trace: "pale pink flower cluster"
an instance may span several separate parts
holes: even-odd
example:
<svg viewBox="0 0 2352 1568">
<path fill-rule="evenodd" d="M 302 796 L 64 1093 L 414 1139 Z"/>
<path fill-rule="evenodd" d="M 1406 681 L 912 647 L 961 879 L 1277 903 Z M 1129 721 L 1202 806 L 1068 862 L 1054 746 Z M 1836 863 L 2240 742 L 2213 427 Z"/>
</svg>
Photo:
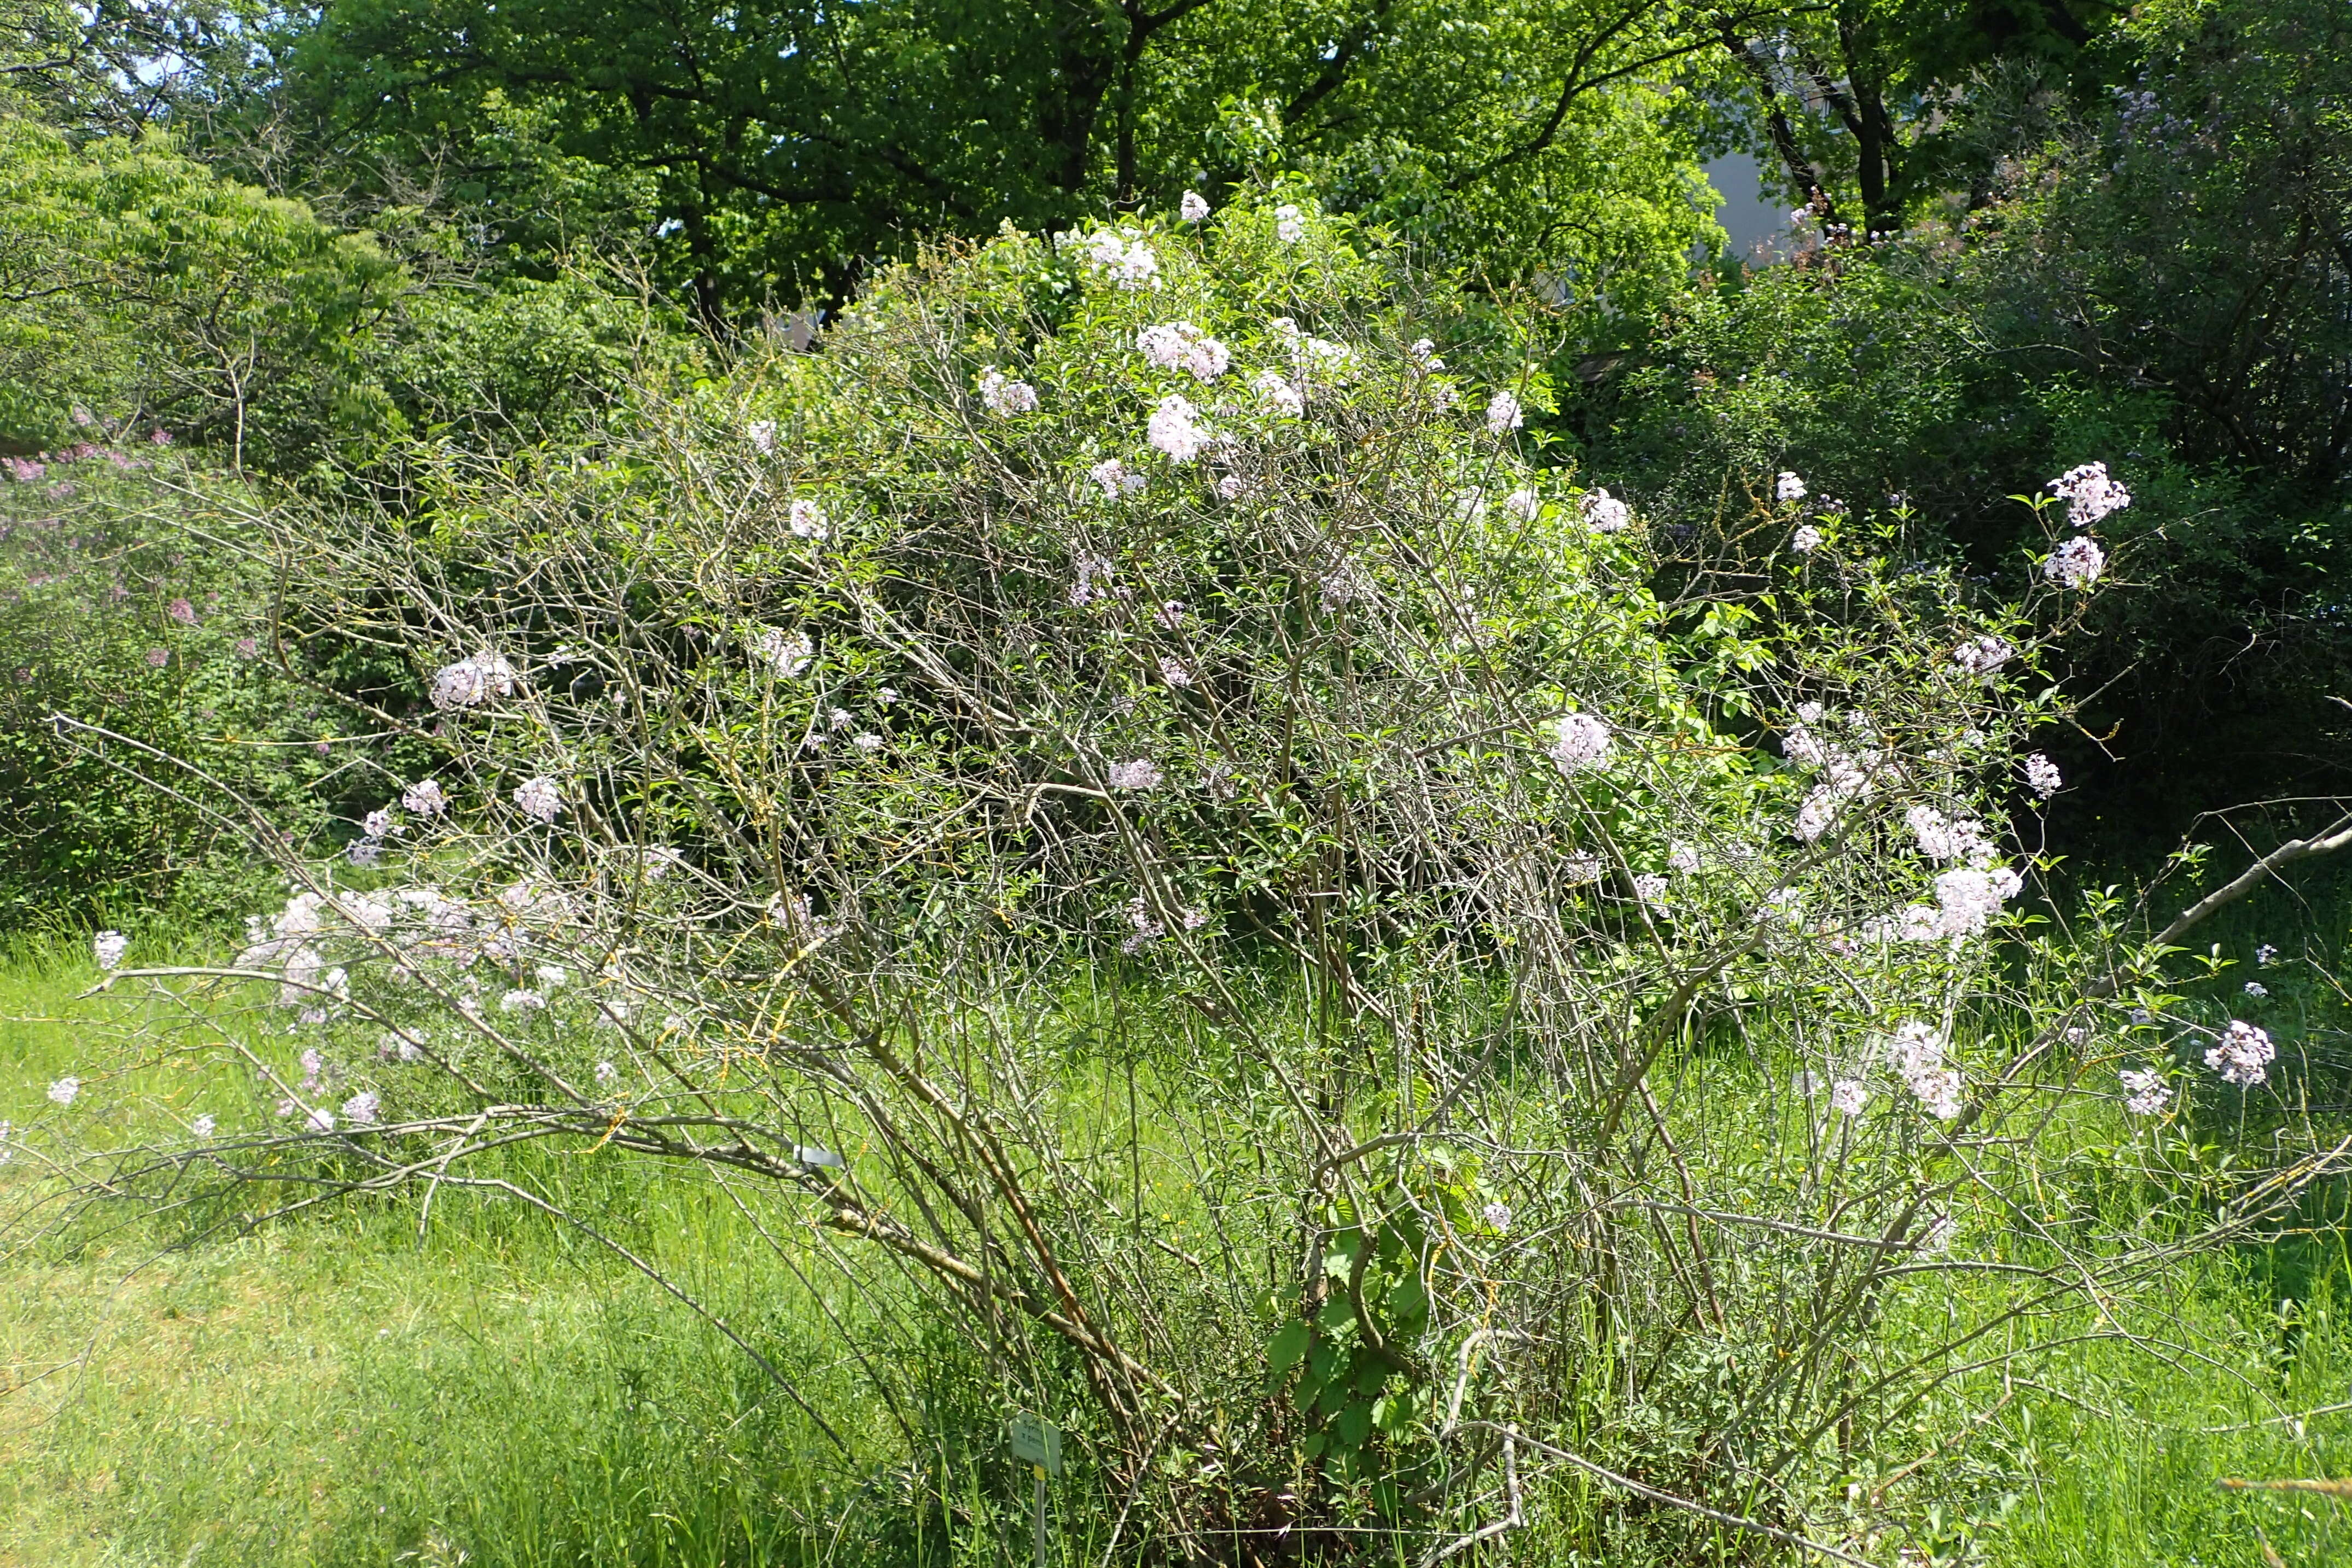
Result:
<svg viewBox="0 0 2352 1568">
<path fill-rule="evenodd" d="M 1276 416 L 1297 418 L 1305 413 L 1305 398 L 1300 388 L 1275 371 L 1267 370 L 1257 372 L 1251 380 L 1250 386 L 1259 398 L 1264 411 Z"/>
<path fill-rule="evenodd" d="M 1586 527 L 1596 532 L 1612 534 L 1623 531 L 1630 527 L 1632 520 L 1631 506 L 1622 499 L 1612 497 L 1606 487 L 1598 487 L 1583 496 L 1580 502 L 1580 515 Z"/>
<path fill-rule="evenodd" d="M 1850 1117 L 1860 1115 L 1866 1107 L 1870 1097 L 1868 1088 L 1861 1081 L 1848 1079 L 1836 1082 L 1830 1091 L 1829 1103 L 1832 1110 Z"/>
<path fill-rule="evenodd" d="M 1189 321 L 1180 320 L 1149 327 L 1139 335 L 1138 346 L 1150 363 L 1160 369 L 1184 371 L 1203 383 L 1214 381 L 1229 368 L 1231 357 L 1226 346 Z"/>
<path fill-rule="evenodd" d="M 1146 488 L 1147 481 L 1143 475 L 1129 470 L 1118 458 L 1105 458 L 1087 469 L 1087 476 L 1100 490 L 1104 498 L 1114 501 Z"/>
<path fill-rule="evenodd" d="M 1952 660 L 1963 672 L 1981 679 L 1989 679 L 2014 656 L 2015 649 L 2003 640 L 1990 633 L 1981 633 L 1962 643 L 1953 651 Z"/>
<path fill-rule="evenodd" d="M 439 815 L 446 807 L 446 800 L 437 781 L 428 779 L 408 786 L 403 792 L 401 802 L 404 809 L 413 814 L 429 818 Z"/>
<path fill-rule="evenodd" d="M 1948 862 L 1965 860 L 1980 866 L 1990 862 L 1995 847 L 1985 838 L 1982 824 L 1973 820 L 1952 820 L 1932 807 L 1921 803 L 1907 810 L 1905 820 L 1923 853 L 1935 860 Z"/>
<path fill-rule="evenodd" d="M 2091 527 L 2108 516 L 2131 505 L 2131 496 L 2126 486 L 2111 478 L 2104 463 L 2094 462 L 2073 468 L 2049 485 L 2054 496 L 2068 501 L 2071 524 L 2077 528 Z"/>
<path fill-rule="evenodd" d="M 502 655 L 485 651 L 439 669 L 430 689 L 430 699 L 436 709 L 479 706 L 497 697 L 512 695 L 518 677 L 510 663 Z"/>
<path fill-rule="evenodd" d="M 1139 894 L 1125 905 L 1123 912 L 1134 933 L 1122 943 L 1122 951 L 1132 955 L 1167 934 L 1165 924 L 1154 915 L 1145 895 Z M 1207 923 L 1208 916 L 1205 911 L 1184 908 L 1179 910 L 1178 916 L 1181 928 L 1187 931 L 1196 930 Z"/>
<path fill-rule="evenodd" d="M 998 419 L 1037 412 L 1041 404 L 1038 391 L 1027 382 L 1010 378 L 996 367 L 987 367 L 980 372 L 977 382 L 980 398 L 986 411 Z"/>
<path fill-rule="evenodd" d="M 769 627 L 762 629 L 753 640 L 752 650 L 756 657 L 781 679 L 796 677 L 806 670 L 813 659 L 814 651 L 812 637 L 804 631 L 788 633 L 780 628 Z"/>
<path fill-rule="evenodd" d="M 1564 777 L 1603 765 L 1612 749 L 1613 740 L 1606 724 L 1591 715 L 1571 712 L 1556 722 L 1556 738 L 1546 753 Z"/>
<path fill-rule="evenodd" d="M 2064 540 L 2044 562 L 2044 576 L 2068 589 L 2082 590 L 2095 584 L 2105 572 L 2105 554 L 2094 539 L 2086 536 L 2076 536 Z"/>
<path fill-rule="evenodd" d="M 47 1091 L 47 1098 L 52 1103 L 61 1107 L 69 1107 L 78 1096 L 82 1087 L 81 1081 L 78 1076 L 66 1075 L 51 1082 Z"/>
<path fill-rule="evenodd" d="M 2036 751 L 2023 760 L 2022 767 L 2027 785 L 2037 797 L 2046 801 L 2063 788 L 2063 779 L 2059 768 L 2044 754 Z"/>
<path fill-rule="evenodd" d="M 1115 285 L 1124 290 L 1132 291 L 1160 287 L 1160 267 L 1155 253 L 1134 228 L 1115 232 L 1106 228 L 1096 233 L 1083 244 L 1087 259 Z"/>
<path fill-rule="evenodd" d="M 1097 556 L 1080 556 L 1075 559 L 1076 580 L 1068 594 L 1068 602 L 1074 607 L 1082 607 L 1097 601 L 1124 594 L 1125 591 L 1109 587 L 1116 570 L 1109 559 Z"/>
<path fill-rule="evenodd" d="M 543 824 L 552 824 L 563 808 L 560 787 L 551 777 L 539 776 L 526 781 L 512 791 L 512 801 L 527 816 Z"/>
<path fill-rule="evenodd" d="M 1109 788 L 1115 789 L 1149 789 L 1156 788 L 1163 781 L 1164 776 L 1160 767 L 1150 759 L 1136 759 L 1113 763 L 1107 771 L 1106 779 Z"/>
<path fill-rule="evenodd" d="M 1524 413 L 1519 401 L 1510 390 L 1505 389 L 1496 392 L 1490 400 L 1486 411 L 1486 427 L 1491 435 L 1501 436 L 1524 426 Z"/>
<path fill-rule="evenodd" d="M 1890 1064 L 1927 1112 L 1940 1120 L 1951 1120 L 1960 1113 L 1962 1081 L 1958 1072 L 1945 1064 L 1944 1054 L 1947 1043 L 1943 1034 L 1923 1022 L 1913 1020 L 1901 1025 L 1886 1045 Z"/>
<path fill-rule="evenodd" d="M 1205 220 L 1211 215 L 1211 204 L 1197 192 L 1187 190 L 1183 193 L 1180 203 L 1179 214 L 1182 221 L 1197 224 Z"/>
<path fill-rule="evenodd" d="M 1505 499 L 1503 506 L 1506 512 L 1524 521 L 1533 521 L 1539 516 L 1542 509 L 1542 500 L 1538 491 L 1531 487 L 1523 486 L 1511 492 Z"/>
<path fill-rule="evenodd" d="M 794 538 L 822 541 L 828 537 L 828 528 L 824 512 L 816 501 L 805 498 L 797 498 L 791 503 L 788 511 L 788 529 Z"/>
<path fill-rule="evenodd" d="M 2119 1074 L 2120 1083 L 2126 1095 L 2125 1105 L 2127 1112 L 2137 1117 L 2160 1114 L 2168 1106 L 2172 1096 L 2172 1089 L 2160 1071 L 2151 1069 L 2124 1069 Z"/>
<path fill-rule="evenodd" d="M 120 966 L 126 954 L 130 944 L 128 936 L 119 931 L 110 929 L 99 932 L 92 940 L 95 959 L 101 969 L 110 971 Z"/>
<path fill-rule="evenodd" d="M 1800 553 L 1811 553 L 1824 542 L 1824 536 L 1818 528 L 1809 524 L 1801 526 L 1793 532 L 1790 541 L 1791 548 Z"/>
<path fill-rule="evenodd" d="M 1947 871 L 1935 879 L 1937 904 L 1908 904 L 1890 917 L 1874 919 L 1866 924 L 1864 934 L 1877 942 L 1894 939 L 1915 943 L 1965 939 L 1981 934 L 2003 911 L 2006 902 L 2022 889 L 2022 877 L 2011 868 L 1968 866 Z"/>
<path fill-rule="evenodd" d="M 381 1113 L 381 1097 L 375 1090 L 365 1090 L 352 1095 L 342 1104 L 342 1114 L 346 1121 L 358 1125 L 370 1125 L 378 1122 Z"/>
<path fill-rule="evenodd" d="M 1808 493 L 1806 484 L 1795 472 L 1782 471 L 1777 475 L 1775 488 L 1776 499 L 1783 504 L 1802 500 Z"/>
<path fill-rule="evenodd" d="M 2227 1082 L 2246 1087 L 2258 1086 L 2266 1081 L 2268 1065 L 2275 1059 L 2276 1051 L 2266 1030 L 2240 1020 L 2231 1019 L 2215 1045 L 2204 1053 L 2205 1065 Z"/>
<path fill-rule="evenodd" d="M 1167 455 L 1172 463 L 1181 464 L 1192 462 L 1215 438 L 1198 423 L 1198 411 L 1191 402 L 1180 394 L 1171 394 L 1160 401 L 1147 425 L 1149 444 Z"/>
</svg>

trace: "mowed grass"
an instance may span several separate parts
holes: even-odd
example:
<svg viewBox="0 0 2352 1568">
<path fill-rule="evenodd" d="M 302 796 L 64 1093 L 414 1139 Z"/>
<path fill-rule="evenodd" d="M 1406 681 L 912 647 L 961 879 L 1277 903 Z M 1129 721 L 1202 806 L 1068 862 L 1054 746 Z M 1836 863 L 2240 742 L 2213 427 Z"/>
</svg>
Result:
<svg viewBox="0 0 2352 1568">
<path fill-rule="evenodd" d="M 532 1177 L 629 1224 L 628 1237 L 773 1356 L 852 1442 L 844 1457 L 726 1340 L 605 1250 L 516 1206 L 445 1189 L 423 1228 L 413 1200 L 346 1203 L 247 1230 L 114 1207 L 61 1234 L 40 1228 L 47 1178 L 32 1153 L 0 1167 L 0 1564 L 1001 1564 L 1027 1560 L 1025 1499 L 1011 1495 L 982 1420 L 906 1444 L 874 1408 L 803 1281 L 773 1259 L 722 1196 L 693 1174 L 546 1159 Z M 2352 1476 L 2352 1412 L 2291 1416 L 2352 1401 L 2352 1344 L 2340 1239 L 2315 1238 L 2288 1260 L 2250 1252 L 2188 1267 L 2126 1324 L 2155 1351 L 2094 1340 L 2046 1362 L 1964 1378 L 1929 1418 L 1952 1441 L 1907 1487 L 1976 1523 L 1970 1561 L 2027 1568 L 2249 1565 L 2352 1563 L 2352 1505 L 2305 1493 L 2223 1491 L 2220 1479 Z M 43 1088 L 93 1059 L 77 992 L 96 977 L 78 950 L 22 951 L 1 970 L 0 1113 L 21 1131 L 57 1114 Z M 209 1109 L 229 1128 L 240 1113 L 225 1069 L 151 1068 L 140 1081 L 92 1085 L 106 1134 L 126 1140 Z M 2274 969 L 2271 1010 L 2323 1029 L 2339 1005 L 2318 986 Z M 2285 916 L 2253 909 L 2215 935 L 2249 950 Z M 1538 1519 L 1513 1543 L 1513 1561 L 1563 1564 Z M 2334 906 L 2301 919 L 2315 933 L 2342 913 Z"/>
</svg>

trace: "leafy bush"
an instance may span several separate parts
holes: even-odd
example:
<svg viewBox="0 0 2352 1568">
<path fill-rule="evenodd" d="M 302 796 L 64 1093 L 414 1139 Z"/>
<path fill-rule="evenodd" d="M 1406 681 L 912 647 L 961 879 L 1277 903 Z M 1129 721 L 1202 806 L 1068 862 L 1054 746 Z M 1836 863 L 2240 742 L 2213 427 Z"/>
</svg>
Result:
<svg viewBox="0 0 2352 1568">
<path fill-rule="evenodd" d="M 156 771 L 139 744 L 199 765 L 210 780 L 235 789 L 302 841 L 324 826 L 320 799 L 349 756 L 329 743 L 345 732 L 338 706 L 289 674 L 278 661 L 268 622 L 273 584 L 261 538 L 239 514 L 251 499 L 150 444 L 134 452 L 80 444 L 47 463 L 12 460 L 13 481 L 0 483 L 0 928 L 65 920 L 125 919 L 166 902 L 197 922 L 239 912 L 279 879 L 217 801 L 139 781 Z"/>
<path fill-rule="evenodd" d="M 1853 1432 L 1938 1434 L 1906 1421 L 1996 1333 L 2016 1358 L 2084 1299 L 2105 1312 L 2201 1226 L 2198 1204 L 2053 1212 L 2041 1185 L 2055 1119 L 2110 1117 L 2117 1053 L 2173 1091 L 2130 1009 L 2154 1001 L 2096 906 L 2083 954 L 1990 952 L 2023 886 L 2004 814 L 2060 783 L 2025 747 L 2042 641 L 2082 613 L 2098 549 L 2044 509 L 2047 558 L 1990 619 L 1960 580 L 1885 557 L 1900 535 L 1822 508 L 1794 473 L 1718 528 L 1646 518 L 1523 457 L 1516 367 L 1448 367 L 1433 340 L 1482 318 L 1336 222 L 1242 202 L 1191 237 L 1153 227 L 1001 240 L 886 275 L 824 346 L 640 402 L 593 450 L 431 470 L 422 518 L 289 511 L 276 530 L 293 599 L 340 640 L 403 651 L 435 703 L 433 770 L 384 784 L 365 828 L 385 864 L 365 878 L 281 853 L 300 890 L 215 973 L 118 970 L 116 980 L 286 1009 L 295 1032 L 244 1044 L 257 1102 L 231 1133 L 159 1154 L 155 1169 L 370 1192 L 467 1181 L 595 1227 L 492 1158 L 522 1141 L 706 1170 L 823 1300 L 857 1299 L 839 1332 L 881 1407 L 896 1411 L 944 1337 L 1071 1433 L 1074 1508 L 1102 1538 L 1234 1561 L 1398 1534 L 1435 1553 L 1552 1511 L 1564 1551 L 1683 1561 L 1724 1528 L 1761 1547 L 1900 1532 L 1942 1551 L 1945 1501 L 1878 1486 L 1867 1518 L 1847 1491 Z M 876 1458 L 740 1323 L 724 1329 L 803 1409 L 802 1440 L 855 1467 Z M 2255 1208 L 2285 1201 L 2309 1172 L 2284 1159 L 2221 1180 Z M 2260 1052 L 2215 1024 L 2231 1103 L 2258 1099 Z M 1903 1311 L 1915 1290 L 1961 1272 L 1981 1283 L 1948 1314 Z"/>
</svg>

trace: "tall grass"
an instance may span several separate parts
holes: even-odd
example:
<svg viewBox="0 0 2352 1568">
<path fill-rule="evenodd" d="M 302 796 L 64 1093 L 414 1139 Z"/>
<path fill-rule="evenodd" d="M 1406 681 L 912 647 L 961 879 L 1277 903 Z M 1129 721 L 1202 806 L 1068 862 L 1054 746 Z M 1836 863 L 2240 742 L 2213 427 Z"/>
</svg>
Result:
<svg viewBox="0 0 2352 1568">
<path fill-rule="evenodd" d="M 846 1460 L 816 1441 L 806 1418 L 722 1338 L 603 1249 L 510 1206 L 445 1190 L 423 1225 L 415 1203 L 352 1204 L 256 1227 L 113 1207 L 93 1226 L 40 1234 L 25 1223 L 46 1178 L 27 1155 L 0 1168 L 0 1202 L 15 1218 L 0 1282 L 0 1563 L 976 1564 L 1026 1557 L 1026 1490 L 949 1340 L 908 1329 L 924 1361 L 909 1443 L 889 1413 L 870 1407 L 826 1313 L 856 1308 L 784 1264 L 709 1177 L 691 1172 L 534 1152 L 511 1168 L 618 1231 L 754 1341 L 851 1440 Z M 1889 1491 L 1927 1499 L 1949 1560 L 2043 1568 L 2264 1562 L 2263 1542 L 2295 1567 L 2347 1560 L 2352 1527 L 2342 1504 L 2304 1494 L 2221 1490 L 2221 1479 L 2352 1474 L 2352 1413 L 2294 1414 L 2352 1404 L 2352 1276 L 2341 1231 L 2315 1224 L 2310 1236 L 2185 1268 L 2121 1322 L 2042 1323 L 2044 1337 L 2084 1337 L 2059 1359 L 1958 1376 L 1904 1429 L 1853 1436 L 1847 1502 L 1863 1529 Z M 2319 976 L 2336 967 L 2352 889 L 2334 882 L 2249 903 L 2211 934 L 2242 966 L 2204 983 L 2214 1007 L 2237 1008 L 2259 944 L 2286 950 L 2258 1002 L 2284 1038 L 2328 1044 L 2345 1009 Z M 77 950 L 18 949 L 0 980 L 0 1120 L 37 1123 L 49 1080 L 87 1065 L 77 992 L 94 977 Z M 231 1073 L 165 1067 L 109 1095 L 126 1142 L 204 1107 L 234 1116 Z M 1580 1499 L 1567 1489 L 1541 1500 L 1513 1559 L 1566 1565 Z M 1898 1343 L 1910 1315 L 1980 1313 L 1958 1283 L 1909 1295 L 1884 1329 Z M 1055 1547 L 1072 1563 L 1100 1548 L 1082 1534 Z M 1906 1474 L 1895 1457 L 1933 1452 Z M 2139 1343 L 2097 1338 L 2122 1325 Z M 1755 1543 L 1722 1542 L 1727 1562 Z"/>
</svg>

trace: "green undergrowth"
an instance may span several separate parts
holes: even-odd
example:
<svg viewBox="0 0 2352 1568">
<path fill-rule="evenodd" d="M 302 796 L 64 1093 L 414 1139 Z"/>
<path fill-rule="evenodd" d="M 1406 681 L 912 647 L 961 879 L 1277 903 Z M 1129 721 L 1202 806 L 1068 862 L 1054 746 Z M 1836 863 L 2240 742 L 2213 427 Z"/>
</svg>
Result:
<svg viewBox="0 0 2352 1568">
<path fill-rule="evenodd" d="M 97 977 L 78 947 L 20 947 L 0 972 L 0 1113 L 19 1130 L 19 1153 L 0 1173 L 7 1229 L 0 1273 L 0 1563 L 992 1564 L 1027 1560 L 1027 1496 L 1005 1460 L 980 1370 L 909 1327 L 911 1409 L 879 1408 L 836 1328 L 881 1299 L 772 1247 L 707 1175 L 544 1150 L 517 1155 L 506 1173 L 577 1208 L 684 1284 L 761 1352 L 842 1438 L 843 1448 L 717 1331 L 591 1239 L 496 1197 L 445 1187 L 424 1218 L 415 1199 L 349 1201 L 249 1227 L 226 1211 L 114 1208 L 52 1228 L 37 1135 L 53 1079 L 89 1068 L 90 1009 L 76 996 Z M 2221 1480 L 2352 1476 L 2352 1265 L 2325 1194 L 2304 1237 L 2179 1265 L 2101 1314 L 2026 1320 L 1988 1334 L 1955 1375 L 1893 1429 L 1846 1434 L 1848 1542 L 1863 1545 L 1889 1496 L 1929 1512 L 1943 1561 L 2040 1568 L 2266 1563 L 2264 1544 L 2294 1568 L 2352 1560 L 2352 1515 L 2313 1494 L 2223 1490 Z M 2319 900 L 2271 894 L 2231 913 L 2211 934 L 2242 966 L 2200 984 L 2222 1007 L 2269 941 L 2284 958 L 2264 969 L 2272 1029 L 2326 1035 L 2342 1009 L 2320 975 L 2336 967 L 2347 901 L 2329 884 Z M 227 1127 L 260 1111 L 220 1060 L 93 1086 L 103 1136 L 130 1144 L 212 1109 Z M 1951 1273 L 1909 1290 L 1883 1324 L 1890 1354 L 1931 1325 L 1996 1317 L 2002 1281 Z M 1539 1494 L 1513 1560 L 1568 1565 L 1568 1520 L 1613 1500 L 1580 1482 Z M 1754 1135 L 1694 1141 L 1693 1157 L 1769 1162 Z M 2094 1104 L 2053 1136 L 2126 1136 L 2118 1116 Z M 1718 1104 L 1768 1145 L 1787 1106 Z M 1102 1544 L 1075 1510 L 1061 1561 L 1096 1561 Z M 1753 1561 L 1753 1538 L 1725 1537 L 1722 1561 Z M 2011 1362 L 2030 1340 L 2059 1348 Z"/>
</svg>

